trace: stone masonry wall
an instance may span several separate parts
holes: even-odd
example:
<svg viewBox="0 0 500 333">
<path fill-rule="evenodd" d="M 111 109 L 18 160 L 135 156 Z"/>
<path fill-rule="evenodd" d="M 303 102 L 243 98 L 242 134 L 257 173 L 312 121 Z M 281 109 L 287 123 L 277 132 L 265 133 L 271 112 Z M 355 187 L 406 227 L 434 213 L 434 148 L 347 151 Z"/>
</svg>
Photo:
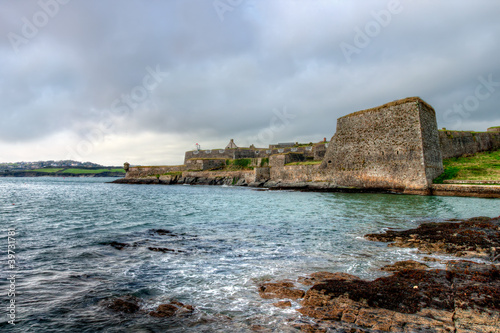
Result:
<svg viewBox="0 0 500 333">
<path fill-rule="evenodd" d="M 431 178 L 435 175 L 442 172 L 442 162 L 439 153 L 439 144 L 434 110 L 421 99 L 415 97 L 389 103 L 376 108 L 357 112 L 338 119 L 337 126 L 337 131 L 330 143 L 320 168 L 327 179 L 340 186 L 351 186 L 363 188 L 401 190 L 408 193 L 417 192 L 424 194 L 429 188 Z"/>
<path fill-rule="evenodd" d="M 225 165 L 226 163 L 226 159 L 194 159 L 194 158 L 186 161 L 186 170 L 196 170 L 201 171 L 208 170 L 221 167 Z"/>
<path fill-rule="evenodd" d="M 433 108 L 425 102 L 421 103 L 419 101 L 418 105 L 420 113 L 420 126 L 422 138 L 424 158 L 425 172 L 428 184 L 432 184 L 434 179 L 444 172 L 442 157 L 439 141 L 439 134 L 437 128 L 436 114 Z"/>
<path fill-rule="evenodd" d="M 218 149 L 194 151 L 189 151 L 185 152 L 185 164 L 190 159 L 199 159 L 203 158 L 214 159 L 218 159 L 222 158 L 227 159 L 254 158 L 268 158 L 272 155 L 286 153 L 300 153 L 310 159 L 321 160 L 323 157 L 326 150 L 325 144 L 321 143 L 310 146 L 279 148 L 268 149 L 262 148 L 251 149 L 247 148 L 227 149 Z"/>
<path fill-rule="evenodd" d="M 141 178 L 148 177 L 156 175 L 164 175 L 169 173 L 173 173 L 180 172 L 184 171 L 185 167 L 184 165 L 180 166 L 162 166 L 140 167 L 130 167 L 126 174 L 125 178 Z"/>
<path fill-rule="evenodd" d="M 500 133 L 490 132 L 475 132 L 453 131 L 439 131 L 439 137 L 442 155 L 444 159 L 463 156 L 466 155 L 472 155 L 483 151 L 496 150 L 500 149 Z"/>
<path fill-rule="evenodd" d="M 318 172 L 319 170 L 320 164 L 314 164 L 312 165 L 299 165 L 277 166 L 271 167 L 270 170 L 271 180 L 277 182 L 286 183 L 309 182 L 320 182 L 324 181 L 322 174 Z"/>
<path fill-rule="evenodd" d="M 218 178 L 221 179 L 227 179 L 244 180 L 247 184 L 251 183 L 255 181 L 255 174 L 254 170 L 250 170 L 246 171 L 186 171 L 181 174 L 184 179 L 193 178 L 216 179 Z"/>
</svg>

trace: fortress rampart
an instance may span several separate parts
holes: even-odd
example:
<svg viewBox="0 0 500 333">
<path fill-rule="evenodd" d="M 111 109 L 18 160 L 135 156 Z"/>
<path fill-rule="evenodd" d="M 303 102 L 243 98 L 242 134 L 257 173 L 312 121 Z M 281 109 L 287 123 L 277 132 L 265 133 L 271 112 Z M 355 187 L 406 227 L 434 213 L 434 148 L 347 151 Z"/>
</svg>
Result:
<svg viewBox="0 0 500 333">
<path fill-rule="evenodd" d="M 488 130 L 488 132 L 455 131 L 439 130 L 439 137 L 442 155 L 444 159 L 449 158 L 475 154 L 480 152 L 500 149 L 500 132 L 496 132 L 492 130 Z"/>
<path fill-rule="evenodd" d="M 443 172 L 443 168 L 435 112 L 428 104 L 418 98 L 409 98 L 383 105 L 379 107 L 354 113 L 338 119 L 337 132 L 333 137 L 320 168 L 326 178 L 338 185 L 365 188 L 391 189 L 409 192 L 426 192 L 433 179 Z"/>
<path fill-rule="evenodd" d="M 268 148 L 240 148 L 218 149 L 186 151 L 185 156 L 185 163 L 190 159 L 230 159 L 253 158 L 268 158 L 272 155 L 286 153 L 298 153 L 303 154 L 305 158 L 309 158 L 315 160 L 321 160 L 324 156 L 328 143 L 318 143 L 320 144 L 304 145 L 298 147 Z"/>
<path fill-rule="evenodd" d="M 433 186 L 432 181 L 443 172 L 443 159 L 473 154 L 484 151 L 500 149 L 500 128 L 494 127 L 485 132 L 438 131 L 435 110 L 418 96 L 388 103 L 378 107 L 349 114 L 338 119 L 336 132 L 331 141 L 312 144 L 297 144 L 291 143 L 272 145 L 267 148 L 239 148 L 232 139 L 225 149 L 199 150 L 185 152 L 185 165 L 179 166 L 145 167 L 131 167 L 126 163 L 127 174 L 123 182 L 171 184 L 242 185 L 321 190 L 350 191 L 393 191 L 411 194 L 456 193 L 458 186 Z M 477 195 L 499 197 L 500 190 L 483 190 Z M 234 171 L 234 166 L 246 166 L 239 171 Z M 244 162 L 238 159 L 252 159 Z"/>
</svg>

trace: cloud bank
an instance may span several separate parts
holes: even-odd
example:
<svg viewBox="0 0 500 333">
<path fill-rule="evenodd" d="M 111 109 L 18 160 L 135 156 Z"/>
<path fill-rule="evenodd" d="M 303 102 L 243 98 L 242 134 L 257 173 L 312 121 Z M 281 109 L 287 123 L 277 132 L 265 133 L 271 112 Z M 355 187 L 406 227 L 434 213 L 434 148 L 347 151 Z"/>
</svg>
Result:
<svg viewBox="0 0 500 333">
<path fill-rule="evenodd" d="M 396 0 L 355 3 L 343 0 L 214 0 L 126 1 L 66 0 L 12 1 L 0 0 L 0 105 L 0 162 L 8 161 L 70 158 L 117 165 L 127 161 L 134 164 L 177 164 L 182 162 L 183 152 L 200 143 L 203 148 L 221 148 L 233 137 L 238 145 L 263 144 L 287 141 L 317 141 L 334 135 L 337 117 L 407 96 L 420 96 L 436 109 L 439 127 L 463 130 L 485 130 L 488 126 L 500 125 L 500 67 L 498 62 L 500 29 L 500 6 L 494 1 L 426 1 Z"/>
</svg>

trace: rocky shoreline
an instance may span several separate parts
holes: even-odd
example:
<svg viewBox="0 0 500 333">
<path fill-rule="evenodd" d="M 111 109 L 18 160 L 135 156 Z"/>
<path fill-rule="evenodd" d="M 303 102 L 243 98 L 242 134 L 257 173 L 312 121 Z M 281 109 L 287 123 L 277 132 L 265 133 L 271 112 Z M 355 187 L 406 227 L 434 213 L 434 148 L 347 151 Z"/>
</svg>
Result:
<svg viewBox="0 0 500 333">
<path fill-rule="evenodd" d="M 392 274 L 369 281 L 346 273 L 318 272 L 292 279 L 275 281 L 269 280 L 258 283 L 256 292 L 264 300 L 270 300 L 275 308 L 295 312 L 284 324 L 291 331 L 316 332 L 456 332 L 500 332 L 500 218 L 477 217 L 473 219 L 423 223 L 415 229 L 405 230 L 390 229 L 382 233 L 364 235 L 367 240 L 389 243 L 393 247 L 415 248 L 421 256 L 420 261 L 410 260 L 398 262 L 379 268 Z M 232 320 L 227 317 L 210 316 L 198 310 L 195 305 L 184 304 L 173 298 L 153 307 L 151 302 L 131 295 L 125 295 L 120 297 L 104 299 L 100 302 L 101 306 L 113 312 L 137 316 L 163 318 L 177 318 L 181 321 L 215 320 Z M 153 238 L 131 243 L 113 241 L 105 244 L 119 251 L 132 252 L 141 248 L 167 255 L 184 255 L 189 252 L 189 248 L 175 249 L 163 246 L 157 241 L 173 238 L 197 240 L 197 235 L 177 234 L 165 229 L 152 229 L 147 233 Z M 252 324 L 252 330 L 259 332 L 273 332 L 277 328 Z M 451 255 L 467 259 L 455 259 L 444 262 L 432 254 Z M 438 261 L 446 266 L 438 269 L 430 268 L 425 262 Z"/>
<path fill-rule="evenodd" d="M 180 175 L 163 175 L 158 177 L 153 177 L 131 178 L 127 177 L 115 180 L 111 183 L 120 184 L 151 185 L 207 185 L 246 186 L 254 188 L 260 188 L 272 190 L 291 190 L 309 192 L 330 192 L 353 193 L 383 193 L 388 194 L 395 193 L 416 194 L 423 195 L 458 196 L 492 198 L 500 198 L 500 186 L 492 185 L 463 185 L 441 184 L 432 185 L 427 192 L 414 192 L 407 190 L 390 190 L 386 189 L 350 187 L 342 186 L 327 182 L 296 182 L 292 183 L 271 181 L 248 181 L 243 177 L 240 178 L 231 176 L 212 177 L 200 176 L 201 177 L 190 176 L 184 177 Z"/>
<path fill-rule="evenodd" d="M 297 319 L 291 322 L 291 326 L 306 332 L 492 332 L 500 332 L 500 268 L 498 252 L 500 248 L 500 218 L 481 217 L 461 221 L 457 220 L 441 223 L 425 223 L 415 229 L 403 231 L 390 230 L 381 234 L 371 234 L 364 236 L 371 241 L 393 242 L 389 246 L 417 248 L 422 254 L 446 253 L 462 257 L 478 258 L 488 262 L 481 263 L 463 260 L 449 260 L 445 269 L 429 269 L 426 264 L 414 261 L 400 262 L 381 268 L 386 271 L 394 271 L 393 275 L 367 281 L 346 273 L 319 272 L 293 280 L 266 282 L 259 285 L 259 295 L 265 299 L 276 299 L 275 307 L 291 307 L 293 301 L 299 304 Z"/>
</svg>

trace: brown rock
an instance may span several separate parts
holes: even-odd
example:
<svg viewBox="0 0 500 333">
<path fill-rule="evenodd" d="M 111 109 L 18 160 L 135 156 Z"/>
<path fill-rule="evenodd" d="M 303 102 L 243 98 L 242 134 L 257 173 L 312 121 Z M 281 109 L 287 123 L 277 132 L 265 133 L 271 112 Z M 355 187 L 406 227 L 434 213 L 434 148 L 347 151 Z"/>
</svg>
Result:
<svg viewBox="0 0 500 333">
<path fill-rule="evenodd" d="M 190 305 L 186 305 L 180 302 L 176 301 L 172 301 L 167 304 L 163 304 L 159 305 L 156 311 L 151 311 L 148 315 L 155 317 L 171 317 L 175 315 L 178 316 L 183 315 L 190 314 L 194 311 L 194 307 Z"/>
<path fill-rule="evenodd" d="M 442 261 L 437 258 L 425 256 L 425 257 L 422 258 L 423 261 L 432 262 L 438 262 Z"/>
<path fill-rule="evenodd" d="M 149 314 L 154 317 L 173 317 L 179 308 L 176 306 L 172 304 L 162 304 L 160 305 L 159 305 L 156 311 L 151 311 Z"/>
<path fill-rule="evenodd" d="M 387 265 L 381 268 L 382 271 L 387 271 L 391 272 L 396 271 L 400 271 L 408 269 L 419 269 L 424 270 L 428 268 L 429 268 L 429 266 L 425 264 L 412 260 L 407 260 L 405 261 L 400 261 L 395 263 L 391 265 Z"/>
<path fill-rule="evenodd" d="M 304 285 L 313 285 L 317 283 L 325 281 L 329 279 L 344 280 L 361 280 L 357 277 L 346 273 L 341 273 L 319 272 L 315 272 L 317 273 L 313 273 L 308 277 L 300 277 L 298 278 L 298 282 Z"/>
<path fill-rule="evenodd" d="M 280 308 L 288 308 L 292 306 L 291 302 L 289 301 L 280 301 L 272 304 L 275 305 L 273 306 Z"/>
<path fill-rule="evenodd" d="M 387 242 L 393 242 L 388 246 L 395 246 L 405 248 L 418 248 L 421 252 L 430 253 L 444 253 L 465 256 L 476 256 L 494 259 L 498 256 L 497 248 L 500 247 L 500 218 L 491 219 L 486 217 L 480 217 L 458 222 L 423 223 L 418 228 L 414 229 L 401 231 L 389 230 L 382 234 L 369 234 L 364 236 L 369 240 Z"/>
<path fill-rule="evenodd" d="M 284 281 L 273 282 L 269 282 L 261 284 L 259 288 L 259 293 L 261 297 L 265 299 L 280 298 L 296 299 L 303 298 L 306 293 L 302 290 L 294 288 L 296 286 L 292 282 Z"/>
<path fill-rule="evenodd" d="M 480 264 L 468 261 L 450 261 L 447 266 L 447 270 L 404 270 L 387 277 L 383 277 L 370 282 L 358 279 L 330 279 L 314 285 L 306 294 L 301 303 L 302 307 L 297 311 L 321 322 L 333 321 L 377 331 L 406 332 L 454 332 L 456 327 L 458 332 L 500 332 L 500 271 L 497 265 Z"/>
</svg>

